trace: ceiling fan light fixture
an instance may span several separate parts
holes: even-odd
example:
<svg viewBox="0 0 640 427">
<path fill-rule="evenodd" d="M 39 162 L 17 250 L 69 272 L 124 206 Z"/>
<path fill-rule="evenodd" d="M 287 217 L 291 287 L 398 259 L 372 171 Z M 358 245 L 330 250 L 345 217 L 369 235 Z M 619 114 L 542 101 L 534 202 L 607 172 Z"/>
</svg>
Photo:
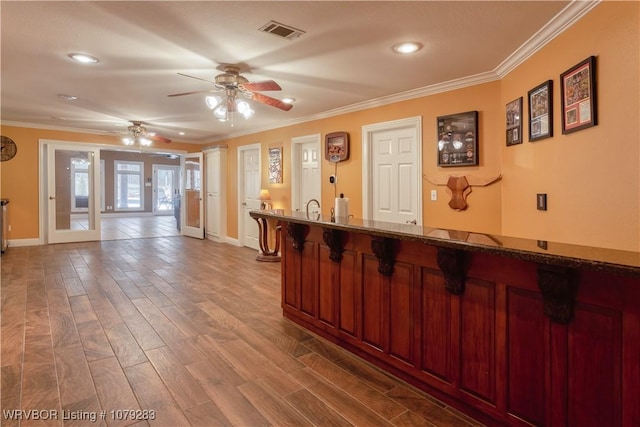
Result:
<svg viewBox="0 0 640 427">
<path fill-rule="evenodd" d="M 223 104 L 219 104 L 213 111 L 214 116 L 220 121 L 225 121 L 228 119 L 227 110 L 226 106 Z"/>
<path fill-rule="evenodd" d="M 223 99 L 219 96 L 211 96 L 211 95 L 205 97 L 205 102 L 208 108 L 213 110 L 218 106 L 219 106 L 222 100 Z"/>
<path fill-rule="evenodd" d="M 143 146 L 147 147 L 152 145 L 152 141 L 149 139 L 145 137 L 140 137 L 139 140 L 140 145 Z"/>
<path fill-rule="evenodd" d="M 98 58 L 92 56 L 87 54 L 79 53 L 72 53 L 68 55 L 72 60 L 73 60 L 80 63 L 87 64 L 95 63 L 99 62 Z"/>
<path fill-rule="evenodd" d="M 133 145 L 135 141 L 131 138 L 125 137 L 126 138 L 122 138 L 122 142 L 126 145 Z"/>
<path fill-rule="evenodd" d="M 253 116 L 254 112 L 254 110 L 252 110 L 250 104 L 245 101 L 241 100 L 237 100 L 236 103 L 237 107 L 237 111 L 241 114 L 242 114 L 245 119 L 248 119 Z"/>
<path fill-rule="evenodd" d="M 412 41 L 410 42 L 404 42 L 396 44 L 391 48 L 395 53 L 404 54 L 408 54 L 416 52 L 423 48 L 423 44 L 419 42 Z"/>
</svg>

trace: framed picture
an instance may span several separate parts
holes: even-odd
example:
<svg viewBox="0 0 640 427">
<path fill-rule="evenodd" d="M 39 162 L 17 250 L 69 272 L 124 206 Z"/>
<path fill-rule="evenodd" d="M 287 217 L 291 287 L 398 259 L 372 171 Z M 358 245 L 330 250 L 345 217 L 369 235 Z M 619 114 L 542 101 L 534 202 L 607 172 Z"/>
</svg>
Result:
<svg viewBox="0 0 640 427">
<path fill-rule="evenodd" d="M 467 112 L 438 117 L 437 120 L 438 155 L 437 160 L 437 166 L 447 167 L 458 166 L 470 166 L 479 164 L 478 150 L 478 111 Z"/>
<path fill-rule="evenodd" d="M 269 183 L 283 183 L 282 172 L 282 148 L 281 147 L 277 148 L 269 148 Z"/>
<path fill-rule="evenodd" d="M 340 132 L 334 132 L 330 133 L 325 136 L 325 159 L 337 163 L 348 159 L 349 155 L 349 136 L 347 132 L 342 131 Z"/>
<path fill-rule="evenodd" d="M 567 134 L 597 125 L 596 85 L 595 72 L 595 57 L 591 56 L 568 70 L 561 74 L 560 79 L 561 86 L 562 126 L 562 133 Z"/>
<path fill-rule="evenodd" d="M 522 130 L 522 110 L 523 98 L 522 97 L 510 102 L 506 106 L 506 145 L 510 146 L 523 143 Z"/>
<path fill-rule="evenodd" d="M 553 115 L 552 106 L 553 80 L 548 80 L 528 92 L 529 126 L 529 141 L 532 142 L 548 138 L 553 136 Z"/>
</svg>

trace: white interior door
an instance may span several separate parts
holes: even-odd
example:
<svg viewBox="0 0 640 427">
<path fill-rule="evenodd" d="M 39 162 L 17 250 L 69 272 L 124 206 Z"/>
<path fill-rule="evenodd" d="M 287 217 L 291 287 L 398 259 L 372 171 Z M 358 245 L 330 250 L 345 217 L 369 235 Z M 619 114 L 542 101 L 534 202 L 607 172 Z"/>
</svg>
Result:
<svg viewBox="0 0 640 427">
<path fill-rule="evenodd" d="M 260 206 L 259 194 L 261 182 L 260 157 L 260 144 L 253 144 L 248 146 L 243 146 L 238 148 L 239 152 L 238 160 L 239 164 L 238 171 L 238 193 L 240 205 L 239 212 L 239 238 L 241 246 L 246 246 L 259 250 L 259 232 L 257 222 L 248 214 L 252 210 L 258 210 Z"/>
<path fill-rule="evenodd" d="M 366 164 L 364 182 L 367 188 L 362 188 L 366 195 L 364 212 L 368 214 L 367 218 L 380 221 L 402 223 L 413 223 L 418 225 L 422 224 L 421 145 L 421 125 L 420 120 L 408 119 L 363 127 L 363 138 Z"/>
<path fill-rule="evenodd" d="M 203 239 L 204 235 L 202 184 L 202 175 L 203 153 L 192 153 L 184 156 L 182 166 L 182 190 L 181 199 L 182 233 L 187 236 Z"/>
<path fill-rule="evenodd" d="M 292 139 L 292 210 L 299 210 L 304 211 L 307 202 L 312 199 L 321 200 L 321 161 L 322 155 L 320 134 L 315 135 L 305 136 Z"/>
<path fill-rule="evenodd" d="M 88 148 L 77 145 L 51 144 L 47 146 L 47 179 L 45 193 L 47 208 L 47 233 L 48 243 L 58 243 L 101 240 L 100 222 L 100 210 L 101 188 L 99 180 L 100 174 L 100 151 L 96 148 Z"/>
</svg>

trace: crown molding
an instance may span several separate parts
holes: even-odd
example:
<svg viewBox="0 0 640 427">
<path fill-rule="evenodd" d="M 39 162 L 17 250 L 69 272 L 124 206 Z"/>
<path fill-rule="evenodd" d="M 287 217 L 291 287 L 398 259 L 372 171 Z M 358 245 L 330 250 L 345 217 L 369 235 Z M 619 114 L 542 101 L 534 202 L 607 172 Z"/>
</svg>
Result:
<svg viewBox="0 0 640 427">
<path fill-rule="evenodd" d="M 543 27 L 525 42 L 499 65 L 494 70 L 497 76 L 501 79 L 507 75 L 560 34 L 570 27 L 581 18 L 599 4 L 603 0 L 591 0 L 587 1 L 579 0 L 574 0 L 569 4 L 555 16 Z"/>
</svg>

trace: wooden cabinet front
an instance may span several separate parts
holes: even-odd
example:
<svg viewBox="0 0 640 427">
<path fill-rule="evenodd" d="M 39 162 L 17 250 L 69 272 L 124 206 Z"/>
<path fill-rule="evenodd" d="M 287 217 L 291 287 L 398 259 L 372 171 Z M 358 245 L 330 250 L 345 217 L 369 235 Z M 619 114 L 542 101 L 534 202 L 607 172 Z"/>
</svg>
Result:
<svg viewBox="0 0 640 427">
<path fill-rule="evenodd" d="M 567 270 L 566 275 L 577 288 L 573 314 L 568 323 L 562 323 L 558 305 L 541 293 L 540 282 L 545 276 L 545 266 L 506 257 L 479 253 L 462 253 L 465 280 L 461 292 L 449 290 L 450 283 L 438 264 L 438 248 L 420 242 L 396 240 L 389 243 L 393 257 L 389 274 L 389 260 L 372 249 L 372 236 L 342 231 L 329 235 L 321 227 L 298 225 L 303 236 L 295 250 L 296 240 L 284 231 L 283 264 L 283 312 L 286 317 L 329 339 L 454 406 L 491 424 L 566 426 L 621 426 L 640 425 L 640 284 L 638 279 L 587 270 Z M 560 282 L 551 285 L 555 290 L 565 285 Z"/>
</svg>

